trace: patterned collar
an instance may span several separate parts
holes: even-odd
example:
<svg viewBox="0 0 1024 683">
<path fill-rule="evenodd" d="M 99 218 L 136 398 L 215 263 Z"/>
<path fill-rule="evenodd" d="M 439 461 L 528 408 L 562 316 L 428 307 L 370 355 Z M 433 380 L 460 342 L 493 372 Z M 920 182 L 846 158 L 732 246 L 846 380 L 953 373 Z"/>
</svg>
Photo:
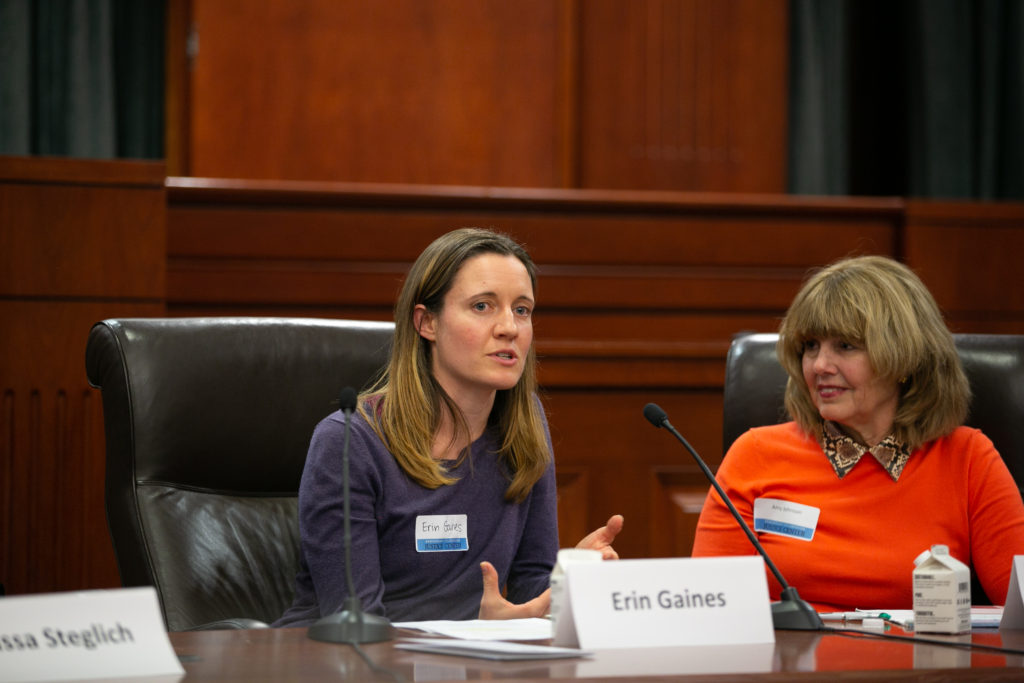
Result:
<svg viewBox="0 0 1024 683">
<path fill-rule="evenodd" d="M 826 420 L 823 424 L 821 439 L 821 447 L 840 480 L 856 465 L 865 453 L 871 453 L 889 474 L 894 481 L 898 481 L 900 475 L 910 456 L 907 446 L 898 440 L 891 434 L 870 450 L 843 432 L 836 423 Z"/>
</svg>

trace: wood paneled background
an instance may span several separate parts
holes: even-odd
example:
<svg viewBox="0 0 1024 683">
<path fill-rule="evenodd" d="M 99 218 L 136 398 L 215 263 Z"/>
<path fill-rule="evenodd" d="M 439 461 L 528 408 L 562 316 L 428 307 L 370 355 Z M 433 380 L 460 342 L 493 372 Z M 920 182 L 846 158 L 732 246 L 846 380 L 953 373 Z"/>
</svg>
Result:
<svg viewBox="0 0 1024 683">
<path fill-rule="evenodd" d="M 93 321 L 112 316 L 152 316 L 164 313 L 166 257 L 166 209 L 163 164 L 0 157 L 0 506 L 0 580 L 9 594 L 119 585 L 103 507 L 104 465 L 102 408 L 99 394 L 89 387 L 84 371 L 85 342 Z"/>
<path fill-rule="evenodd" d="M 773 330 L 808 269 L 852 253 L 881 253 L 903 259 L 923 275 L 957 331 L 1024 333 L 1024 306 L 1015 255 L 1024 250 L 1024 205 L 785 196 L 786 6 L 785 0 L 381 0 L 168 0 L 167 164 L 0 158 L 0 579 L 9 594 L 118 585 L 102 504 L 103 443 L 100 396 L 86 386 L 83 345 L 92 322 L 109 316 L 294 315 L 390 320 L 393 298 L 411 261 L 432 238 L 455 227 L 474 225 L 500 229 L 525 242 L 541 268 L 536 326 L 542 383 L 559 466 L 560 530 L 567 545 L 617 511 L 626 515 L 626 530 L 616 545 L 624 557 L 686 555 L 706 484 L 679 444 L 641 418 L 643 404 L 656 400 L 713 466 L 721 458 L 721 398 L 725 352 L 735 332 Z"/>
<path fill-rule="evenodd" d="M 207 177 L 500 186 L 783 192 L 785 188 L 787 27 L 786 0 L 380 0 L 171 0 L 168 166 L 170 174 Z"/>
</svg>

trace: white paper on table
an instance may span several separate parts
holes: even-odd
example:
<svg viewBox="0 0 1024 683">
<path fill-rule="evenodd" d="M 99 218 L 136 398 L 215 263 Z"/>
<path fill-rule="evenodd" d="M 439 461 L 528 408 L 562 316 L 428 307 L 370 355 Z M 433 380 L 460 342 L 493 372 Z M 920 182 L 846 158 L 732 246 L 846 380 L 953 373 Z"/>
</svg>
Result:
<svg viewBox="0 0 1024 683">
<path fill-rule="evenodd" d="M 393 627 L 412 629 L 463 640 L 513 641 L 546 640 L 552 638 L 551 621 L 544 618 L 527 618 L 525 619 L 493 620 L 442 620 L 401 622 L 393 623 Z"/>
<path fill-rule="evenodd" d="M 516 643 L 491 641 L 486 642 L 480 641 L 427 638 L 414 638 L 401 641 L 394 646 L 398 649 L 497 660 L 525 660 L 571 658 L 587 656 L 593 653 L 578 649 Z"/>
</svg>

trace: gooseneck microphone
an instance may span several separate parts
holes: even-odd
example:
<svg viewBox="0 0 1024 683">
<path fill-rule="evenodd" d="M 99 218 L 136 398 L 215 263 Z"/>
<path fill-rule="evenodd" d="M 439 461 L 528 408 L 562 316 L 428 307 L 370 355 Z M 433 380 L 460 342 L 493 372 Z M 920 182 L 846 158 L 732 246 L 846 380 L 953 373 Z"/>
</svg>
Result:
<svg viewBox="0 0 1024 683">
<path fill-rule="evenodd" d="M 776 579 L 782 587 L 780 601 L 772 603 L 771 608 L 774 628 L 784 630 L 824 630 L 824 625 L 816 611 L 805 601 L 800 598 L 796 589 L 788 584 L 755 535 L 746 523 L 724 491 L 714 475 L 703 460 L 687 441 L 671 424 L 665 411 L 655 403 L 649 403 L 643 408 L 644 417 L 656 427 L 664 428 L 676 437 L 690 453 L 721 498 L 751 543 L 762 557 Z"/>
<path fill-rule="evenodd" d="M 308 637 L 316 640 L 337 643 L 368 643 L 390 640 L 392 636 L 391 624 L 386 618 L 364 613 L 358 596 L 355 590 L 352 573 L 350 514 L 349 454 L 350 426 L 353 412 L 357 404 L 357 392 L 351 387 L 345 386 L 340 393 L 340 407 L 345 416 L 342 459 L 343 489 L 345 570 L 348 592 L 343 611 L 322 618 L 308 628 Z"/>
</svg>

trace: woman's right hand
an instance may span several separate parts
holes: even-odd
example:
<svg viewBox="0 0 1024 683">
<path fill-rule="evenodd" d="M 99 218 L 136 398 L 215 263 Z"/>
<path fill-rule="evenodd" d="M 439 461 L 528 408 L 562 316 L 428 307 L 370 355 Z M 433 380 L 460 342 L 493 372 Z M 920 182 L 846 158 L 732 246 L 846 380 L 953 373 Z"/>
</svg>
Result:
<svg viewBox="0 0 1024 683">
<path fill-rule="evenodd" d="M 497 570 L 488 562 L 484 561 L 480 564 L 483 581 L 483 593 L 480 604 L 479 619 L 512 619 L 536 617 L 543 617 L 548 613 L 550 606 L 550 589 L 546 590 L 537 597 L 525 603 L 519 604 L 514 604 L 502 597 Z"/>
</svg>

